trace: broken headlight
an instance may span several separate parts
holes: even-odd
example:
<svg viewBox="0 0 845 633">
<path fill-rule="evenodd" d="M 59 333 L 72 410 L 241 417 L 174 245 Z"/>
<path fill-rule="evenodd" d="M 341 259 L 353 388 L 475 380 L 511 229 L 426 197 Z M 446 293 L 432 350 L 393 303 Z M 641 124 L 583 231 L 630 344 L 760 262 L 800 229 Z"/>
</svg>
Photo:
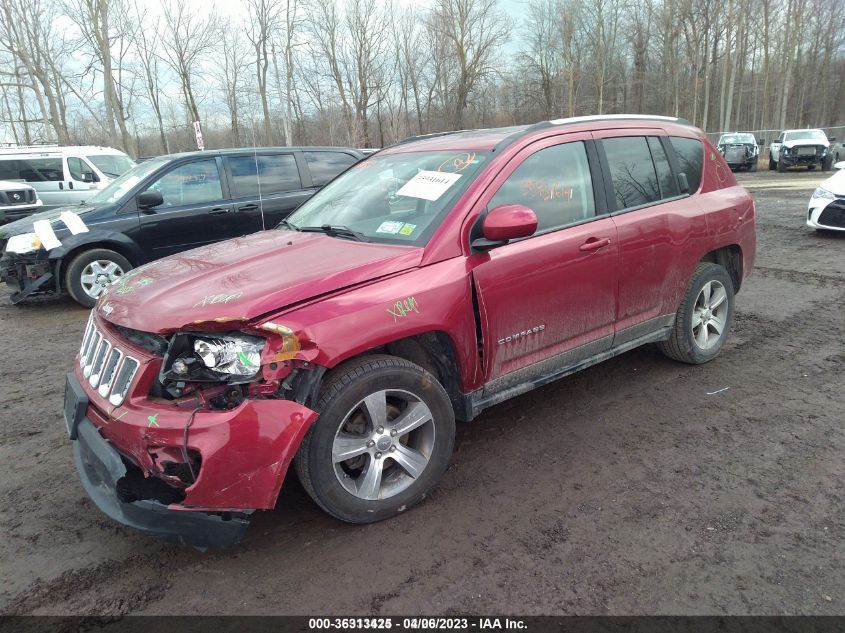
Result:
<svg viewBox="0 0 845 633">
<path fill-rule="evenodd" d="M 210 334 L 178 333 L 173 337 L 165 357 L 160 378 L 162 382 L 220 382 L 233 384 L 249 382 L 259 373 L 261 367 L 260 358 L 266 339 L 239 333 Z"/>
</svg>

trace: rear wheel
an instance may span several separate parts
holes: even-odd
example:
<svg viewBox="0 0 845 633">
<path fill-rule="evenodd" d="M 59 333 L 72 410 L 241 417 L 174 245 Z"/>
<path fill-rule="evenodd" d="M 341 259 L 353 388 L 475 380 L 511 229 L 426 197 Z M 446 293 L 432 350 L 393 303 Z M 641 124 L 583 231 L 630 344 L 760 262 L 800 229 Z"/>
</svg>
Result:
<svg viewBox="0 0 845 633">
<path fill-rule="evenodd" d="M 339 519 L 353 523 L 369 523 L 389 518 L 422 501 L 433 488 L 446 469 L 453 449 L 455 429 L 454 413 L 446 391 L 431 374 L 415 364 L 392 356 L 377 355 L 360 358 L 338 368 L 326 381 L 317 407 L 320 415 L 305 437 L 296 457 L 296 470 L 306 491 L 325 511 Z"/>
<path fill-rule="evenodd" d="M 92 249 L 76 255 L 68 266 L 65 277 L 65 287 L 72 298 L 78 303 L 89 308 L 94 306 L 98 298 L 108 285 L 118 280 L 127 272 L 132 269 L 131 263 L 122 255 L 114 251 L 106 249 Z"/>
<path fill-rule="evenodd" d="M 728 335 L 732 322 L 734 307 L 733 283 L 725 269 L 721 266 L 711 263 L 700 263 L 691 278 L 682 303 L 677 313 L 674 328 L 669 339 L 659 344 L 661 351 L 672 359 L 691 364 L 700 364 L 710 361 L 718 355 Z"/>
</svg>

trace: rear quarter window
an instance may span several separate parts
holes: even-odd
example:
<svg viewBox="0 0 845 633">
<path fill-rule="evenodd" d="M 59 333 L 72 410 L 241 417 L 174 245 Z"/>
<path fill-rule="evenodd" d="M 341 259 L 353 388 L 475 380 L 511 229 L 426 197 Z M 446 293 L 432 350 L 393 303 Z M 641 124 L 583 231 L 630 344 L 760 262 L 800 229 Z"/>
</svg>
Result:
<svg viewBox="0 0 845 633">
<path fill-rule="evenodd" d="M 351 155 L 342 152 L 320 151 L 304 151 L 303 153 L 311 173 L 314 186 L 323 186 L 329 182 L 340 173 L 355 163 L 357 159 Z"/>
<path fill-rule="evenodd" d="M 681 171 L 686 174 L 687 179 L 689 186 L 689 193 L 694 193 L 699 189 L 703 165 L 703 145 L 700 140 L 688 138 L 671 136 L 670 141 L 675 152 Z"/>
</svg>

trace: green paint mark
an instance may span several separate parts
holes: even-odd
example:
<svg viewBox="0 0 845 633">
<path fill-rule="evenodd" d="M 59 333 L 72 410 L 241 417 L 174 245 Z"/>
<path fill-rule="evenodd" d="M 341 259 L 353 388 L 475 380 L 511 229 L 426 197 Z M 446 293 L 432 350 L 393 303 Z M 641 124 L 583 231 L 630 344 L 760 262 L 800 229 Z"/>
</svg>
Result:
<svg viewBox="0 0 845 633">
<path fill-rule="evenodd" d="M 134 288 L 130 286 L 122 284 L 116 289 L 116 294 L 127 294 L 132 292 Z"/>
<path fill-rule="evenodd" d="M 241 362 L 245 365 L 249 367 L 256 367 L 256 366 L 245 353 L 241 352 L 238 352 L 238 356 Z"/>
<path fill-rule="evenodd" d="M 154 426 L 158 428 L 159 428 L 159 425 L 156 420 L 158 414 L 148 416 L 148 422 L 149 420 L 148 428 Z"/>
<path fill-rule="evenodd" d="M 146 278 L 139 279 L 135 284 L 136 287 L 140 287 L 145 286 L 152 284 L 154 280 L 152 278 L 144 277 Z"/>
</svg>

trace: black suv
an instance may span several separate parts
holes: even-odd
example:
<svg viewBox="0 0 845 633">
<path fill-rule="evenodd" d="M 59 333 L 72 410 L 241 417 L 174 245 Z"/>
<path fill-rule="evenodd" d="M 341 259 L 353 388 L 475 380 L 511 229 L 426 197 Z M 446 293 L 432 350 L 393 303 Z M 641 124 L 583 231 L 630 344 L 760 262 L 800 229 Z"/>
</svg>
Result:
<svg viewBox="0 0 845 633">
<path fill-rule="evenodd" d="M 91 308 L 104 288 L 135 266 L 181 251 L 274 227 L 327 182 L 364 157 L 357 149 L 304 147 L 215 150 L 159 157 L 144 161 L 117 179 L 83 205 L 54 209 L 0 227 L 0 277 L 16 290 L 10 297 L 15 304 L 35 293 L 67 291 L 78 303 Z"/>
</svg>

